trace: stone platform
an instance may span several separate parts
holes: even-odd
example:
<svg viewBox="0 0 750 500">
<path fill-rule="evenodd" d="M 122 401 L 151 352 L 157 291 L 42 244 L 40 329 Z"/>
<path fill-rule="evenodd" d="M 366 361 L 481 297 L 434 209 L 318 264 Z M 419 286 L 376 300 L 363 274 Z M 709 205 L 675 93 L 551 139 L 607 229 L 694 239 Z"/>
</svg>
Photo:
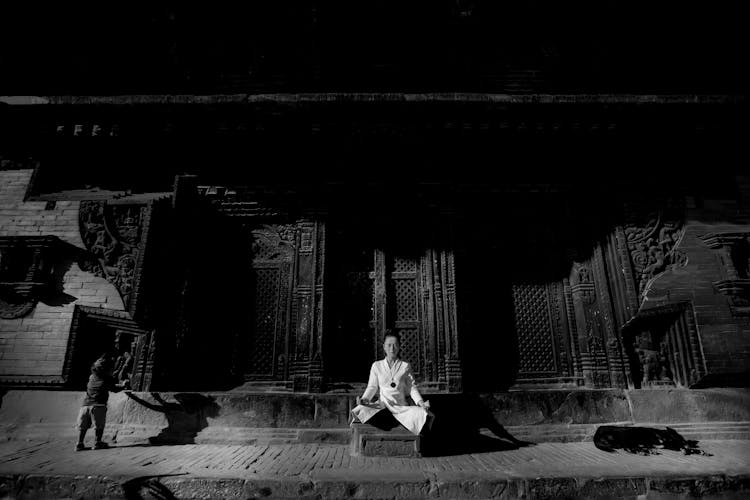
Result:
<svg viewBox="0 0 750 500">
<path fill-rule="evenodd" d="M 421 457 L 421 436 L 415 435 L 400 425 L 390 430 L 382 430 L 367 424 L 356 423 L 352 425 L 352 439 L 350 447 L 352 456 L 414 457 Z"/>
<path fill-rule="evenodd" d="M 537 442 L 578 442 L 591 440 L 597 426 L 602 424 L 671 425 L 691 439 L 750 439 L 750 389 L 663 390 L 561 390 L 513 392 L 469 395 L 427 394 L 436 417 L 436 426 L 441 424 L 452 431 L 487 432 L 499 424 L 517 438 Z M 350 443 L 349 415 L 357 394 L 313 394 L 252 392 L 180 393 L 153 393 L 111 394 L 107 421 L 107 439 L 123 444 L 254 444 L 259 445 L 317 443 L 346 445 Z M 74 425 L 82 397 L 82 392 L 29 390 L 8 390 L 2 397 L 0 408 L 0 439 L 40 439 L 73 438 L 76 433 Z"/>
<path fill-rule="evenodd" d="M 710 456 L 663 451 L 659 455 L 643 456 L 619 452 L 609 453 L 596 449 L 591 442 L 565 443 L 547 443 L 511 450 L 485 452 L 474 450 L 464 454 L 416 458 L 350 456 L 348 446 L 319 444 L 285 445 L 206 445 L 120 446 L 106 450 L 73 451 L 73 440 L 31 441 L 12 440 L 0 443 L 0 498 L 229 498 L 384 499 L 451 498 L 547 499 L 551 498 L 669 500 L 699 497 L 706 499 L 738 500 L 750 497 L 750 441 L 704 441 L 699 444 Z"/>
</svg>

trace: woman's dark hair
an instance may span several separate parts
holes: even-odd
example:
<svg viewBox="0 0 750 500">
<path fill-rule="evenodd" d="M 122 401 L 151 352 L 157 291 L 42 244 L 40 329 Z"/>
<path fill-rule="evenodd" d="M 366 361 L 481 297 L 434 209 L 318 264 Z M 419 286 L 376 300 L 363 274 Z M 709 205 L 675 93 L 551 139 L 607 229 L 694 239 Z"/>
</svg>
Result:
<svg viewBox="0 0 750 500">
<path fill-rule="evenodd" d="M 386 329 L 384 334 L 383 337 L 384 344 L 387 337 L 392 337 L 396 339 L 400 346 L 401 340 L 400 336 L 399 334 L 394 332 L 390 329 Z"/>
</svg>

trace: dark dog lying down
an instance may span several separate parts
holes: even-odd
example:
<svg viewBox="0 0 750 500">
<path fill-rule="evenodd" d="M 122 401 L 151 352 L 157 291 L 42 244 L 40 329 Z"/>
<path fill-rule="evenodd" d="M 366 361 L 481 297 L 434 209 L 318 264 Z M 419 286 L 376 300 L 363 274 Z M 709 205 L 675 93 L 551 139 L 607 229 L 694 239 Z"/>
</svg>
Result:
<svg viewBox="0 0 750 500">
<path fill-rule="evenodd" d="M 687 440 L 672 428 L 660 429 L 644 427 L 618 426 L 605 425 L 597 428 L 594 438 L 594 443 L 596 447 L 604 451 L 613 452 L 617 449 L 622 449 L 628 452 L 645 455 L 658 454 L 658 448 L 680 451 L 687 455 L 694 454 L 711 455 L 698 448 L 697 441 L 693 440 Z"/>
</svg>

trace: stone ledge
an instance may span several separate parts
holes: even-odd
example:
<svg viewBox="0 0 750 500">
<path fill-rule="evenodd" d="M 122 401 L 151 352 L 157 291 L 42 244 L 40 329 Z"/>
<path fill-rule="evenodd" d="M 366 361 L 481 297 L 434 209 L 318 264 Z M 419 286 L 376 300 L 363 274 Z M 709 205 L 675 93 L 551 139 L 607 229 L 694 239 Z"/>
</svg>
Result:
<svg viewBox="0 0 750 500">
<path fill-rule="evenodd" d="M 537 442 L 570 442 L 590 440 L 599 424 L 658 426 L 670 425 L 691 439 L 750 439 L 750 392 L 746 389 L 705 389 L 699 390 L 598 391 L 542 391 L 531 393 L 501 393 L 481 396 L 479 400 L 487 410 L 486 418 L 469 421 L 462 417 L 468 412 L 458 412 L 456 423 L 471 431 L 489 428 L 488 422 L 495 421 L 503 425 L 516 438 Z M 189 393 L 192 400 L 217 403 L 218 415 L 210 414 L 208 409 L 184 407 L 174 398 L 174 393 L 159 393 L 166 403 L 159 403 L 148 393 L 133 393 L 153 407 L 147 407 L 119 393 L 111 395 L 107 423 L 107 434 L 118 431 L 119 435 L 144 438 L 155 436 L 168 427 L 177 432 L 190 429 L 200 442 L 215 443 L 283 442 L 288 443 L 349 443 L 342 436 L 349 436 L 348 415 L 355 402 L 351 394 L 242 393 Z M 23 439 L 32 435 L 66 436 L 75 434 L 74 426 L 82 398 L 82 391 L 10 390 L 2 396 L 0 407 L 0 438 Z M 471 399 L 460 395 L 429 395 L 438 419 L 450 429 L 455 428 L 446 409 Z M 632 410 L 627 403 L 627 398 L 632 402 Z"/>
<path fill-rule="evenodd" d="M 390 430 L 382 430 L 367 424 L 353 423 L 351 433 L 351 443 L 350 452 L 354 456 L 415 457 L 421 457 L 421 436 L 413 434 L 400 425 Z"/>
<path fill-rule="evenodd" d="M 141 477 L 76 475 L 0 475 L 0 497 L 15 498 L 142 498 L 139 494 L 155 490 L 157 484 L 162 492 L 169 492 L 173 498 L 385 498 L 393 499 L 438 498 L 472 499 L 480 498 L 516 499 L 521 498 L 577 498 L 598 499 L 621 498 L 675 498 L 698 497 L 724 500 L 746 498 L 750 493 L 750 475 L 718 475 L 606 477 L 561 477 L 504 479 L 492 477 L 488 474 L 449 472 L 430 474 L 413 474 L 406 472 L 363 471 L 351 474 L 332 470 L 325 473 L 295 477 L 255 477 L 248 479 L 186 476 L 179 474 L 167 474 Z"/>
</svg>

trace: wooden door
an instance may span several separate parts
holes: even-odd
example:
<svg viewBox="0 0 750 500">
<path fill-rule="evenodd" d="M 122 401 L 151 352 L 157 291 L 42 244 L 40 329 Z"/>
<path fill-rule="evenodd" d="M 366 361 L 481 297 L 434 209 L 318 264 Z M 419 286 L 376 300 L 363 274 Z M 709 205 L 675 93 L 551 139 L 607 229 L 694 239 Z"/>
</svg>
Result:
<svg viewBox="0 0 750 500">
<path fill-rule="evenodd" d="M 374 329 L 375 333 L 374 346 L 376 358 L 383 357 L 383 352 L 381 347 L 385 330 L 389 329 L 401 337 L 401 358 L 410 363 L 415 374 L 419 378 L 423 377 L 426 363 L 426 340 L 430 335 L 430 322 L 426 319 L 424 303 L 420 299 L 429 294 L 429 290 L 425 290 L 424 284 L 420 279 L 421 257 L 412 255 L 402 255 L 375 250 L 374 291 Z"/>
</svg>

